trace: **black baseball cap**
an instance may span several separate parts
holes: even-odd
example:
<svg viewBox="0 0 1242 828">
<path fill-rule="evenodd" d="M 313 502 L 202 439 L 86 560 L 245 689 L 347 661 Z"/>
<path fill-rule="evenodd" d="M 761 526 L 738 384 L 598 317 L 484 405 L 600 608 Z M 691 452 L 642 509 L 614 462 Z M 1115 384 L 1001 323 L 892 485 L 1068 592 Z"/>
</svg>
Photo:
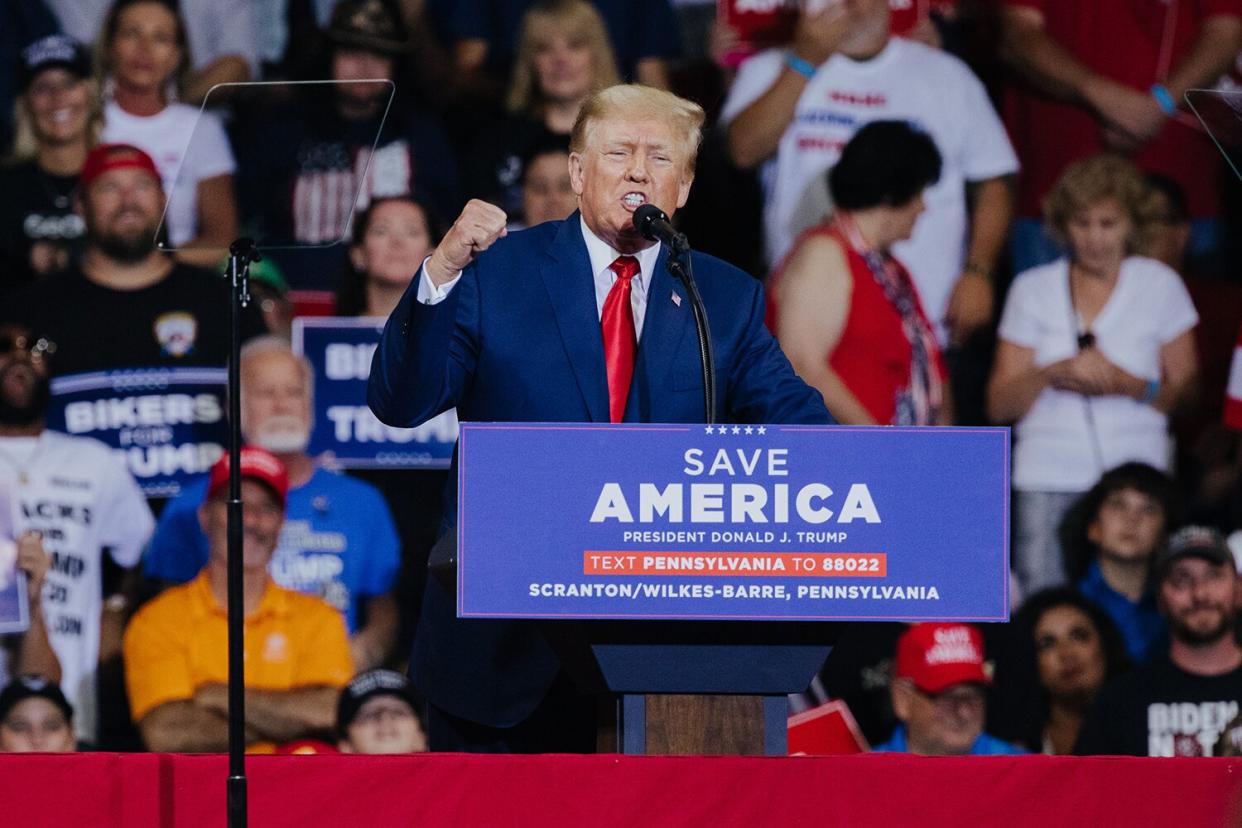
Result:
<svg viewBox="0 0 1242 828">
<path fill-rule="evenodd" d="M 385 669 L 373 669 L 359 674 L 346 685 L 339 698 L 337 713 L 337 729 L 342 737 L 346 735 L 346 731 L 357 715 L 362 706 L 371 698 L 382 695 L 391 695 L 406 701 L 417 717 L 422 707 L 422 698 L 408 677 L 398 672 Z"/>
<path fill-rule="evenodd" d="M 19 89 L 24 92 L 39 72 L 51 68 L 64 68 L 81 78 L 90 77 L 92 73 L 90 56 L 84 46 L 76 40 L 66 35 L 58 34 L 42 38 L 31 43 L 22 50 L 19 71 Z"/>
<path fill-rule="evenodd" d="M 15 706 L 29 698 L 37 697 L 46 699 L 61 709 L 67 722 L 72 722 L 73 709 L 58 685 L 37 676 L 24 676 L 12 680 L 0 693 L 0 722 L 4 721 Z"/>
<path fill-rule="evenodd" d="M 1198 557 L 1217 565 L 1228 565 L 1232 568 L 1235 564 L 1233 556 L 1223 535 L 1215 529 L 1204 526 L 1190 525 L 1182 528 L 1170 536 L 1165 546 L 1157 553 L 1153 565 L 1153 574 L 1157 583 L 1163 580 L 1175 562 L 1186 557 Z"/>
</svg>

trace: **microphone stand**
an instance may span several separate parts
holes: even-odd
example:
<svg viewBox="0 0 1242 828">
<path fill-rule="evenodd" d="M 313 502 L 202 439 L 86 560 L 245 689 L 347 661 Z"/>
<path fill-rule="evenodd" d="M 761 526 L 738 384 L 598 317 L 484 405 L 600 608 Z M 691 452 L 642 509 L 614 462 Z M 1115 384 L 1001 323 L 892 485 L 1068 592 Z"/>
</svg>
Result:
<svg viewBox="0 0 1242 828">
<path fill-rule="evenodd" d="M 243 538 L 243 508 L 241 498 L 240 452 L 240 354 L 242 309 L 251 301 L 248 290 L 249 265 L 261 259 L 254 240 L 241 237 L 230 246 L 229 275 L 231 286 L 230 319 L 230 359 L 228 367 L 229 437 L 229 493 L 227 517 L 228 720 L 229 772 L 227 783 L 227 825 L 231 828 L 245 828 L 247 824 L 247 784 L 245 764 Z"/>
<path fill-rule="evenodd" d="M 716 368 L 714 353 L 706 311 L 693 276 L 689 244 L 684 234 L 677 232 L 669 246 L 670 253 L 667 262 L 668 271 L 681 282 L 686 289 L 694 317 L 698 339 L 704 389 L 704 411 L 706 424 L 713 425 L 716 421 Z"/>
</svg>

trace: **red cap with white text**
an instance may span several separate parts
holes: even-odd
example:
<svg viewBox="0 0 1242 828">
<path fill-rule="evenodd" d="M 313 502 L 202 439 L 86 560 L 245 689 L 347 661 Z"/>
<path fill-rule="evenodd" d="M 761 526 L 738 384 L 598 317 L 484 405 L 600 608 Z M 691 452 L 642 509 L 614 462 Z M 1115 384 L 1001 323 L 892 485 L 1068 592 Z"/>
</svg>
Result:
<svg viewBox="0 0 1242 828">
<path fill-rule="evenodd" d="M 263 484 L 270 489 L 284 507 L 289 486 L 287 472 L 284 465 L 276 456 L 261 448 L 253 446 L 244 446 L 240 452 L 240 472 L 242 479 L 251 479 Z M 212 468 L 210 472 L 207 499 L 223 495 L 227 496 L 229 476 L 229 456 L 227 451 Z"/>
<path fill-rule="evenodd" d="M 914 625 L 901 636 L 897 644 L 895 676 L 912 680 L 916 687 L 927 693 L 938 693 L 960 683 L 991 683 L 984 669 L 984 651 L 982 634 L 976 627 L 965 624 L 943 623 L 922 623 Z"/>
</svg>

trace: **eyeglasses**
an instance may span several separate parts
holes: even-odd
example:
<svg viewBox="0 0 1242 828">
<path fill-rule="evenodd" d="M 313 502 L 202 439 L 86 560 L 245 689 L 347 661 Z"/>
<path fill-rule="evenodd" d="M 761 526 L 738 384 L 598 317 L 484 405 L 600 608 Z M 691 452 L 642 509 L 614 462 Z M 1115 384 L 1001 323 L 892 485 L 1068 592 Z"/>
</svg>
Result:
<svg viewBox="0 0 1242 828">
<path fill-rule="evenodd" d="M 400 721 L 414 717 L 414 711 L 403 705 L 396 705 L 377 708 L 357 715 L 352 722 L 356 724 L 376 724 L 387 718 Z"/>
<path fill-rule="evenodd" d="M 955 714 L 964 709 L 969 713 L 981 712 L 984 708 L 986 698 L 983 689 L 975 686 L 968 685 L 955 688 L 938 693 L 928 693 L 914 686 L 916 693 L 934 704 L 939 712 L 946 714 Z"/>
<path fill-rule="evenodd" d="M 0 354 L 11 353 L 15 351 L 25 351 L 32 359 L 40 360 L 55 353 L 57 349 L 56 344 L 44 336 L 37 339 L 23 334 L 0 333 Z"/>
</svg>

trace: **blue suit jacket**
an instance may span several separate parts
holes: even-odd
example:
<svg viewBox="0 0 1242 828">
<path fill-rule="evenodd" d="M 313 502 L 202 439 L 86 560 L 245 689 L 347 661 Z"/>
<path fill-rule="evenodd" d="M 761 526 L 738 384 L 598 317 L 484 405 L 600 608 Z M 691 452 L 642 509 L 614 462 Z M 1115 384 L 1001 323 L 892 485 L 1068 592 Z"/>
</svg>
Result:
<svg viewBox="0 0 1242 828">
<path fill-rule="evenodd" d="M 410 428 L 455 405 L 462 421 L 609 422 L 605 362 L 592 271 L 577 212 L 564 222 L 552 222 L 506 236 L 478 258 L 443 302 L 431 306 L 417 302 L 417 279 L 388 320 L 371 368 L 367 402 L 382 422 Z M 521 722 L 535 709 L 556 676 L 560 662 L 531 623 L 456 619 L 454 598 L 432 581 L 428 583 L 412 657 L 412 673 L 429 700 L 455 716 L 503 728 Z M 762 285 L 743 272 L 711 256 L 695 253 L 692 264 L 710 323 L 717 367 L 717 408 L 721 422 L 832 423 L 819 393 L 799 379 L 765 326 Z M 683 287 L 666 270 L 667 250 L 662 250 L 649 285 L 647 306 L 625 418 L 626 422 L 702 422 L 704 417 L 701 369 L 693 314 Z M 452 472 L 446 502 L 446 527 L 456 516 L 456 476 Z"/>
</svg>

